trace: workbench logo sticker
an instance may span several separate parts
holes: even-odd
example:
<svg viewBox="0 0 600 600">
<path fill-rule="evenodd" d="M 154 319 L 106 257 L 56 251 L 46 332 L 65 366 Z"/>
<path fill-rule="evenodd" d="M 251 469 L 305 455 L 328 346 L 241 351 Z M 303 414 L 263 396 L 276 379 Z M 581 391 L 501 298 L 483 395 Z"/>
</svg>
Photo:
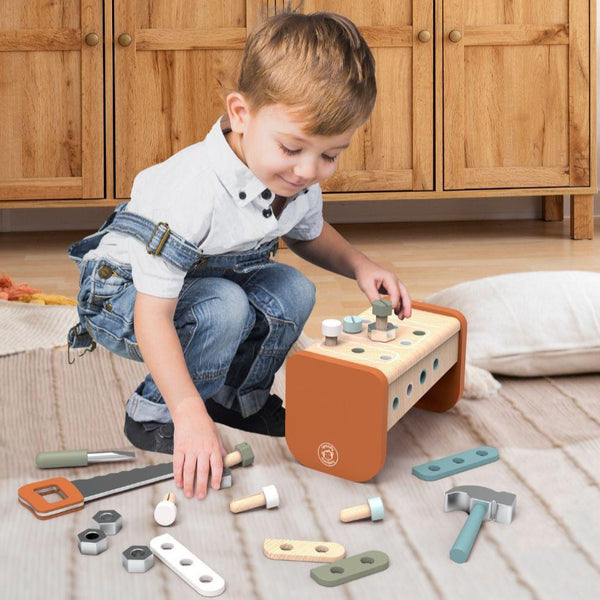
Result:
<svg viewBox="0 0 600 600">
<path fill-rule="evenodd" d="M 333 444 L 326 442 L 324 442 L 319 445 L 318 450 L 318 455 L 319 459 L 324 465 L 328 467 L 332 467 L 336 465 L 338 461 L 339 456 L 337 450 Z"/>
</svg>

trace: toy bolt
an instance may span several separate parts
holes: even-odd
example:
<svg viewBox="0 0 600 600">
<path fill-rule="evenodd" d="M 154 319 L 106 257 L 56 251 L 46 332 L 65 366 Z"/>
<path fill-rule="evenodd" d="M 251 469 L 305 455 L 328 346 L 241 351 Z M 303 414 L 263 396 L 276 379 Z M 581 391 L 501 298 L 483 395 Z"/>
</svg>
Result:
<svg viewBox="0 0 600 600">
<path fill-rule="evenodd" d="M 177 513 L 177 508 L 175 503 L 176 499 L 175 495 L 171 491 L 164 496 L 164 498 L 156 506 L 154 512 L 154 520 L 160 525 L 165 526 L 169 526 L 175 521 Z"/>
<path fill-rule="evenodd" d="M 336 339 L 341 335 L 342 329 L 342 324 L 339 320 L 335 319 L 326 319 L 322 321 L 322 333 L 325 338 L 324 345 L 329 346 L 333 346 L 337 345 L 338 340 Z"/>
<path fill-rule="evenodd" d="M 361 317 L 355 316 L 345 316 L 343 322 L 343 331 L 346 333 L 356 334 L 357 333 L 361 333 L 363 329 L 363 322 Z"/>
<path fill-rule="evenodd" d="M 376 300 L 372 304 L 372 312 L 376 317 L 376 322 L 375 326 L 377 330 L 382 331 L 387 331 L 388 327 L 388 323 L 387 319 L 392 313 L 392 304 L 390 300 L 385 298 Z"/>
<path fill-rule="evenodd" d="M 367 500 L 367 504 L 358 505 L 340 510 L 340 520 L 343 522 L 349 522 L 369 518 L 373 521 L 382 520 L 384 517 L 384 507 L 380 497 L 372 497 Z"/>
<path fill-rule="evenodd" d="M 262 492 L 249 496 L 234 500 L 229 505 L 231 512 L 236 513 L 242 512 L 264 506 L 269 509 L 279 506 L 279 495 L 275 485 L 269 485 L 262 488 Z"/>
<path fill-rule="evenodd" d="M 223 459 L 223 465 L 228 468 L 235 466 L 241 463 L 242 467 L 244 467 L 252 465 L 254 460 L 254 454 L 249 444 L 245 442 L 243 442 L 236 445 L 234 451 L 226 455 Z"/>
</svg>

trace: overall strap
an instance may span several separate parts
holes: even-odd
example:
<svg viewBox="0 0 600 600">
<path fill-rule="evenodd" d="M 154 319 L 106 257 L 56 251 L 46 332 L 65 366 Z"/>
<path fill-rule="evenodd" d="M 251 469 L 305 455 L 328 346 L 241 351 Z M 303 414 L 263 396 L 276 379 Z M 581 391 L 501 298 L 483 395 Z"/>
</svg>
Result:
<svg viewBox="0 0 600 600">
<path fill-rule="evenodd" d="M 112 223 L 108 226 L 109 230 L 131 235 L 146 245 L 147 252 L 152 255 L 160 256 L 179 269 L 187 271 L 203 258 L 203 254 L 192 244 L 171 229 L 167 223 L 161 222 L 157 224 L 137 214 L 122 210 L 116 214 Z"/>
</svg>

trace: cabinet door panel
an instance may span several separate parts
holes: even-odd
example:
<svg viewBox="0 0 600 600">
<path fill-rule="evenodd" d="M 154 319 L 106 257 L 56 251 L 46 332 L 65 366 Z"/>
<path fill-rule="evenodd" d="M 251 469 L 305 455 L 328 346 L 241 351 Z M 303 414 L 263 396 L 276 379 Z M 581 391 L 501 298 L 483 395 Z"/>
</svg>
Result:
<svg viewBox="0 0 600 600">
<path fill-rule="evenodd" d="M 115 0 L 115 197 L 128 198 L 134 177 L 140 170 L 164 160 L 182 148 L 203 139 L 218 116 L 225 112 L 224 97 L 236 87 L 236 79 L 248 28 L 252 27 L 261 14 L 266 15 L 266 0 L 228 0 L 221 2 L 206 0 L 174 0 L 167 2 L 149 2 L 145 0 Z M 118 37 L 127 32 L 133 38 L 129 46 L 121 46 Z"/>
<path fill-rule="evenodd" d="M 324 11 L 336 12 L 347 16 L 359 27 L 375 57 L 378 92 L 377 102 L 371 117 L 356 133 L 349 148 L 343 152 L 336 174 L 321 185 L 326 192 L 406 190 L 433 190 L 433 0 L 358 0 L 351 2 L 339 0 L 306 0 L 302 2 L 279 1 L 275 3 L 278 12 L 293 9 L 305 13 Z M 432 36 L 426 44 L 418 40 L 418 33 L 426 29 Z"/>
<path fill-rule="evenodd" d="M 590 183 L 589 139 L 589 33 L 587 26 L 589 7 L 587 0 L 519 0 L 509 3 L 502 0 L 444 0 L 444 189 L 584 186 Z M 462 37 L 454 42 L 449 38 L 452 31 L 458 31 Z"/>
<path fill-rule="evenodd" d="M 102 56 L 102 0 L 74 0 L 50 3 L 42 0 L 20 0 L 0 4 L 0 142 L 3 158 L 0 162 L 0 197 L 8 199 L 78 198 L 102 198 L 104 194 L 104 142 Z M 91 32 L 98 34 L 98 44 L 89 47 L 83 39 Z"/>
</svg>

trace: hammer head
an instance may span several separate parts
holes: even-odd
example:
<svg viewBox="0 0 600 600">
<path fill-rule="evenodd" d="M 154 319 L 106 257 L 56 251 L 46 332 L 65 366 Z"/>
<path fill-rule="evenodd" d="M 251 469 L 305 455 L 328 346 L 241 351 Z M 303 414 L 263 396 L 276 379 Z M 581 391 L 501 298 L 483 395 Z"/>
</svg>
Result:
<svg viewBox="0 0 600 600">
<path fill-rule="evenodd" d="M 447 491 L 445 495 L 445 512 L 456 510 L 461 510 L 470 513 L 474 506 L 479 503 L 486 505 L 486 512 L 484 516 L 484 520 L 493 520 L 505 524 L 511 524 L 516 510 L 516 495 L 511 493 L 503 492 L 498 492 L 488 488 L 480 486 L 470 486 L 459 486 Z"/>
</svg>

